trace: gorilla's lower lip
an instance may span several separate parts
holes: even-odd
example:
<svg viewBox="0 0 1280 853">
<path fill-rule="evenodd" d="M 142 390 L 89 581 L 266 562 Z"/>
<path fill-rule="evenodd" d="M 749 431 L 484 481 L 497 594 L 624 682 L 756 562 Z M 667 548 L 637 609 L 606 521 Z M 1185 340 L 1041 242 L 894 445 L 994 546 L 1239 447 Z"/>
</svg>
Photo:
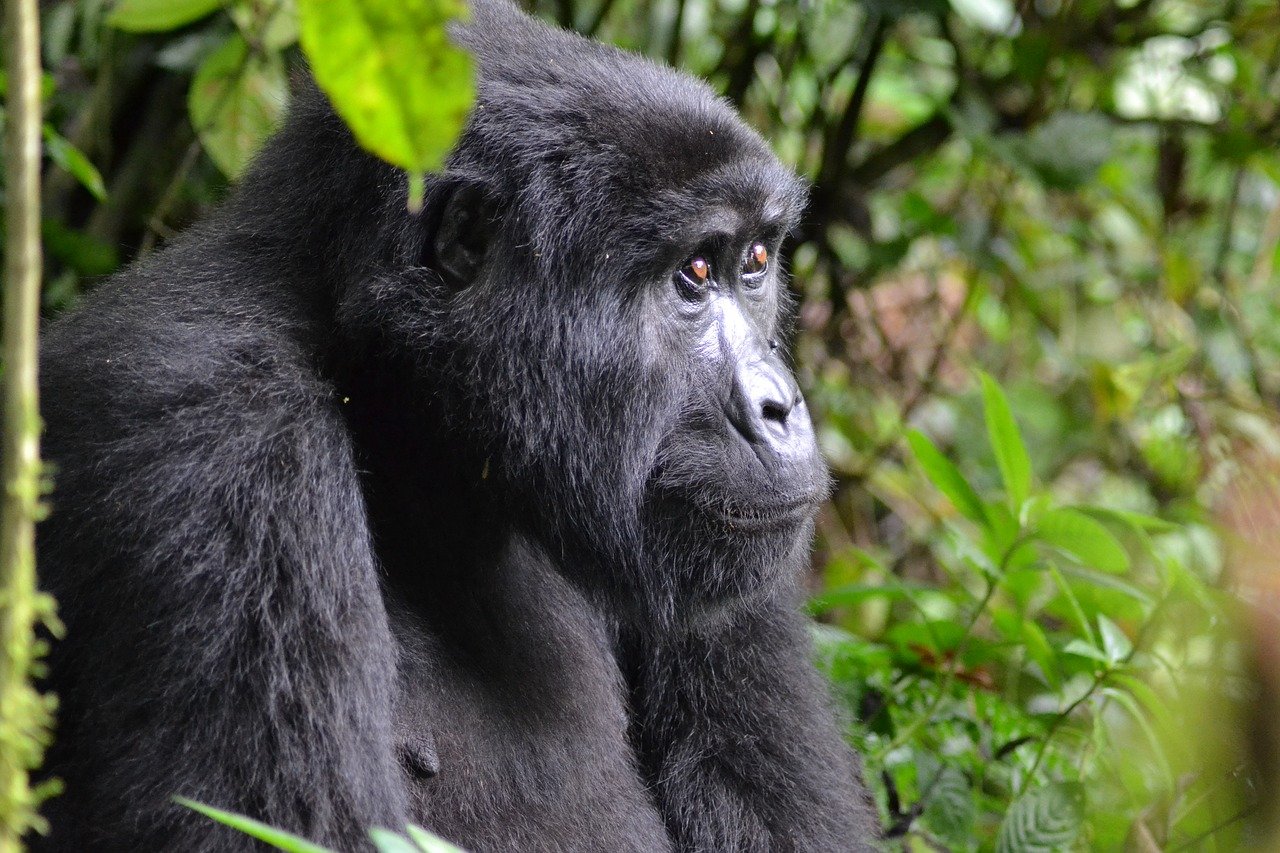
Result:
<svg viewBox="0 0 1280 853">
<path fill-rule="evenodd" d="M 816 508 L 819 500 L 815 497 L 806 497 L 791 501 L 767 504 L 762 503 L 754 504 L 719 505 L 706 508 L 710 515 L 733 528 L 757 532 L 769 532 L 793 527 L 807 520 Z"/>
</svg>

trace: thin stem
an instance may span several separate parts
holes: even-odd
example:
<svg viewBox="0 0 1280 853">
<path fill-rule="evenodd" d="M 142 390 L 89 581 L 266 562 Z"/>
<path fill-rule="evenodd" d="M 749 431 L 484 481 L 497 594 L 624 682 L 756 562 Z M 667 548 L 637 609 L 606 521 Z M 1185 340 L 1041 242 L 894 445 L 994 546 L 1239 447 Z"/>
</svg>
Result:
<svg viewBox="0 0 1280 853">
<path fill-rule="evenodd" d="M 48 721 L 41 716 L 28 679 L 34 652 L 33 623 L 38 613 L 35 585 L 35 523 L 39 505 L 40 482 L 37 341 L 42 263 L 40 233 L 41 125 L 38 0 L 7 0 L 5 17 L 8 88 L 5 178 L 5 246 L 3 336 L 3 440 L 0 446 L 0 502 L 0 674 L 0 760 L 0 853 L 20 850 L 23 832 L 36 821 L 29 776 L 33 754 L 39 755 L 38 731 Z"/>
</svg>

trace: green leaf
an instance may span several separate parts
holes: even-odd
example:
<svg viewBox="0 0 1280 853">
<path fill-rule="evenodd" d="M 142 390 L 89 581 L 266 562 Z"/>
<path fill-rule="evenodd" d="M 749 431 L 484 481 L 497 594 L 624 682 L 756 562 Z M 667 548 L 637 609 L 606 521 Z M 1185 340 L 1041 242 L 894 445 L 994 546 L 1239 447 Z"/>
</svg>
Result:
<svg viewBox="0 0 1280 853">
<path fill-rule="evenodd" d="M 1008 610 L 993 610 L 991 616 L 997 628 L 1007 639 L 1023 645 L 1028 655 L 1040 668 L 1046 681 L 1052 688 L 1057 689 L 1061 682 L 1058 672 L 1059 666 L 1057 657 L 1039 625 L 1032 619 Z"/>
<path fill-rule="evenodd" d="M 1161 518 L 1137 512 L 1103 507 L 1083 506 L 1077 508 L 1081 511 L 1096 517 L 1120 522 L 1139 531 L 1158 534 L 1174 532 L 1180 529 L 1179 525 Z"/>
<path fill-rule="evenodd" d="M 1110 662 L 1107 654 L 1081 639 L 1073 639 L 1063 647 L 1063 652 L 1090 659 L 1106 664 Z"/>
<path fill-rule="evenodd" d="M 1081 566 L 1069 565 L 1064 564 L 1061 568 L 1063 574 L 1077 580 L 1103 590 L 1113 590 L 1130 598 L 1148 608 L 1155 607 L 1156 601 L 1152 595 L 1137 586 L 1114 575 L 1104 574 Z"/>
<path fill-rule="evenodd" d="M 1082 564 L 1099 570 L 1118 574 L 1126 572 L 1130 565 L 1129 557 L 1115 536 L 1102 524 L 1079 511 L 1068 508 L 1058 508 L 1045 513 L 1035 522 L 1035 535 L 1039 540 L 1070 556 Z"/>
<path fill-rule="evenodd" d="M 43 128 L 43 134 L 46 152 L 54 163 L 77 179 L 97 200 L 102 201 L 106 199 L 106 188 L 100 173 L 85 154 L 56 132 L 51 126 L 46 124 Z"/>
<path fill-rule="evenodd" d="M 289 853 L 334 853 L 329 849 L 287 832 L 276 829 L 246 816 L 212 807 L 183 797 L 173 797 L 175 802 L 202 814 L 218 822 Z"/>
<path fill-rule="evenodd" d="M 222 0 L 119 0 L 105 20 L 108 25 L 128 32 L 156 32 L 174 30 L 200 20 L 222 7 Z"/>
<path fill-rule="evenodd" d="M 868 600 L 880 598 L 913 600 L 919 594 L 942 596 L 935 586 L 906 581 L 899 581 L 892 585 L 886 583 L 864 584 L 860 583 L 846 584 L 825 591 L 815 596 L 808 602 L 807 607 L 811 613 L 819 613 L 834 607 L 859 605 Z"/>
<path fill-rule="evenodd" d="M 407 833 L 424 853 L 465 853 L 462 849 L 432 833 L 415 825 L 409 825 L 406 830 Z"/>
<path fill-rule="evenodd" d="M 980 373 L 985 419 L 990 443 L 1002 476 L 1010 506 L 1015 515 L 1030 492 L 1031 473 L 1030 460 L 1005 394 L 997 383 L 987 373 Z"/>
<path fill-rule="evenodd" d="M 362 146 L 392 164 L 415 175 L 439 169 L 462 128 L 474 98 L 474 77 L 471 56 L 448 41 L 446 24 L 466 14 L 465 0 L 299 0 L 301 42 L 317 81 Z"/>
<path fill-rule="evenodd" d="M 404 837 L 390 830 L 380 828 L 376 828 L 369 831 L 369 835 L 378 853 L 421 853 L 417 846 Z"/>
<path fill-rule="evenodd" d="M 986 513 L 979 497 L 954 464 L 941 453 L 929 438 L 919 431 L 912 428 L 907 434 L 907 441 L 916 460 L 932 484 L 947 497 L 961 514 L 984 527 L 988 525 Z"/>
<path fill-rule="evenodd" d="M 282 50 L 297 42 L 299 34 L 296 0 L 273 0 L 266 2 L 259 0 L 239 0 L 229 8 L 229 15 L 244 36 L 269 50 L 276 51 Z"/>
<path fill-rule="evenodd" d="M 1131 640 L 1112 620 L 1102 614 L 1098 614 L 1097 618 L 1104 651 L 1109 663 L 1116 664 L 1127 658 L 1132 652 L 1133 648 Z"/>
<path fill-rule="evenodd" d="M 1000 827 L 997 843 L 997 853 L 1060 853 L 1074 848 L 1082 824 L 1084 795 L 1082 786 L 1075 783 L 1055 783 L 1031 791 L 1018 798 L 1009 809 Z"/>
<path fill-rule="evenodd" d="M 288 96 L 287 78 L 280 58 L 274 54 L 262 55 L 251 53 L 247 42 L 237 34 L 206 58 L 195 74 L 187 99 L 192 123 L 206 152 L 229 178 L 238 177 L 266 139 L 279 125 Z"/>
<path fill-rule="evenodd" d="M 958 846 L 972 839 L 976 808 L 972 786 L 963 772 L 953 766 L 941 766 L 931 772 L 929 778 L 921 780 L 921 784 L 927 792 L 925 809 L 922 815 L 923 820 L 934 833 Z"/>
</svg>

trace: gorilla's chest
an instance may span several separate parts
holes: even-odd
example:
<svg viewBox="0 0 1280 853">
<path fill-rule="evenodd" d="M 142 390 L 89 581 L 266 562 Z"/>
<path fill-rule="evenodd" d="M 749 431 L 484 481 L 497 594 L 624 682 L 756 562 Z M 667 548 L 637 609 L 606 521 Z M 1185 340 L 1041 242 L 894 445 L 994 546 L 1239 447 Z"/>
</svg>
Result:
<svg viewBox="0 0 1280 853">
<path fill-rule="evenodd" d="M 445 618 L 393 614 L 393 627 L 400 645 L 400 679 L 395 726 L 402 768 L 408 777 L 413 820 L 470 850 L 558 850 L 661 851 L 671 848 L 667 833 L 639 775 L 627 734 L 628 721 L 621 679 L 603 628 L 588 604 L 556 576 L 521 592 L 519 608 L 500 605 L 507 597 L 490 595 L 471 612 L 454 612 Z"/>
</svg>

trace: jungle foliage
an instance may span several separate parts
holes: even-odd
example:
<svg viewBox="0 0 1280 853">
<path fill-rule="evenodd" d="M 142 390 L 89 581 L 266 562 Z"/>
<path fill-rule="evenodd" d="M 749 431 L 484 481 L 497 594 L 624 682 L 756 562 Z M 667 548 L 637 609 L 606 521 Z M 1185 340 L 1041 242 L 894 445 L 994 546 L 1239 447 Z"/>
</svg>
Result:
<svg viewBox="0 0 1280 853">
<path fill-rule="evenodd" d="M 1280 152 L 1280 6 L 1262 0 L 538 0 L 538 13 L 707 77 L 812 185 L 809 212 L 788 248 L 801 329 L 792 346 L 837 483 L 820 519 L 811 604 L 820 652 L 880 803 L 890 846 L 910 850 L 1232 850 L 1264 844 L 1276 828 L 1280 699 L 1280 575 L 1273 566 L 1280 516 L 1272 481 L 1280 458 Z M 63 0 L 42 4 L 45 83 L 44 311 L 57 314 L 114 269 L 149 252 L 217 201 L 280 119 L 305 48 L 325 89 L 341 90 L 342 62 L 324 63 L 336 40 L 378 67 L 379 31 L 407 21 L 364 16 L 365 31 L 340 33 L 342 11 L 396 6 L 356 0 Z M 387 73 L 375 88 L 381 108 L 342 112 L 365 145 L 414 173 L 436 165 L 433 141 L 368 122 L 381 109 L 410 117 L 418 128 L 465 108 L 471 93 L 464 57 L 423 51 L 413 74 Z"/>
</svg>

